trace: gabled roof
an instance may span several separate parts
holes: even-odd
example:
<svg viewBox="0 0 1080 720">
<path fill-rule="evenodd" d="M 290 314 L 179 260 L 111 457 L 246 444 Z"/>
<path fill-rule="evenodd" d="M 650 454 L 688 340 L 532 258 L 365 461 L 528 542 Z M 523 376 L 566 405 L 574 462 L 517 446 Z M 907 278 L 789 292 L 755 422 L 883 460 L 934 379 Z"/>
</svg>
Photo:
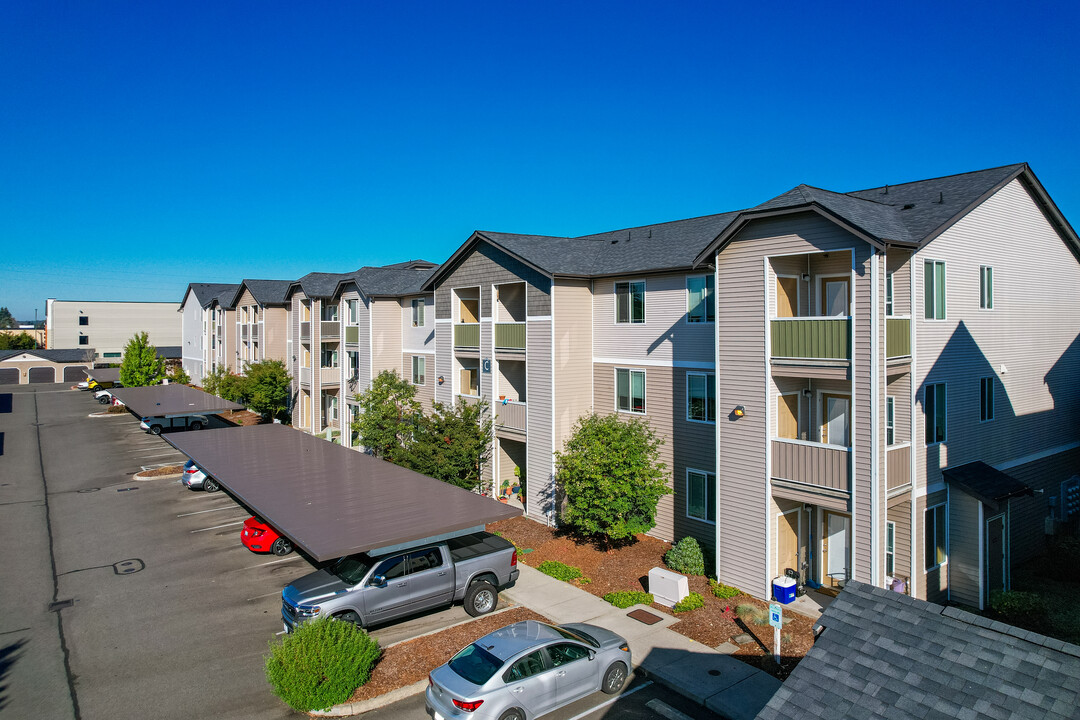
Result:
<svg viewBox="0 0 1080 720">
<path fill-rule="evenodd" d="M 417 294 L 421 293 L 424 285 L 439 266 L 425 261 L 413 261 L 411 262 L 378 267 L 365 266 L 341 279 L 335 289 L 334 296 L 339 295 L 347 284 L 352 283 L 356 285 L 359 291 L 368 297 L 390 296 L 397 297 Z"/>
<path fill-rule="evenodd" d="M 234 309 L 240 286 L 239 284 L 231 284 L 227 285 L 221 285 L 221 290 L 209 300 L 203 307 L 207 307 L 216 302 L 220 306 L 225 309 Z"/>
<path fill-rule="evenodd" d="M 289 284 L 286 294 L 287 299 L 298 288 L 309 298 L 329 298 L 333 296 L 339 282 L 349 277 L 352 273 L 332 273 L 312 272 Z"/>
<path fill-rule="evenodd" d="M 1076 718 L 1080 700 L 1080 647 L 954 608 L 930 603 L 851 580 L 818 620 L 823 630 L 814 645 L 757 716 L 758 720 L 837 720 L 871 718 L 947 718 L 966 717 L 978 720 L 1006 717 L 1059 719 Z"/>
<path fill-rule="evenodd" d="M 189 283 L 187 290 L 181 303 L 181 310 L 188 297 L 189 293 L 194 293 L 195 299 L 202 308 L 206 308 L 217 296 L 231 288 L 235 289 L 238 286 L 234 284 L 212 283 Z"/>
<path fill-rule="evenodd" d="M 0 362 L 20 355 L 27 354 L 49 362 L 63 363 L 84 362 L 91 363 L 95 353 L 95 348 L 79 347 L 81 348 L 63 349 L 4 350 L 0 352 Z"/>
<path fill-rule="evenodd" d="M 234 303 L 238 301 L 245 288 L 250 291 L 256 302 L 263 306 L 282 306 L 286 304 L 287 294 L 292 281 L 286 280 L 276 280 L 244 279 L 238 288 Z"/>
</svg>

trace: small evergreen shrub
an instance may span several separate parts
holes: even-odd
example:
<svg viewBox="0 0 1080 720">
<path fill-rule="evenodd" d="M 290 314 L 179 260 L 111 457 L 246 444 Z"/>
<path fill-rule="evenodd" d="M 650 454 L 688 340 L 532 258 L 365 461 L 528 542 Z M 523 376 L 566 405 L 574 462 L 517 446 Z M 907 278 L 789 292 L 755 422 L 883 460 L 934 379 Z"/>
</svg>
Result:
<svg viewBox="0 0 1080 720">
<path fill-rule="evenodd" d="M 618 608 L 623 609 L 627 608 L 635 604 L 643 604 L 648 605 L 653 603 L 654 599 L 653 594 L 641 591 L 618 591 L 606 594 L 603 599 Z"/>
<path fill-rule="evenodd" d="M 688 536 L 682 539 L 669 551 L 664 556 L 664 562 L 671 569 L 687 575 L 704 575 L 704 557 L 700 545 L 695 538 Z"/>
<path fill-rule="evenodd" d="M 295 631 L 270 644 L 271 654 L 266 658 L 265 673 L 274 693 L 295 710 L 302 711 L 323 710 L 346 701 L 356 689 L 368 682 L 374 665 L 381 653 L 378 642 L 353 623 L 326 618 L 299 625 Z"/>
<path fill-rule="evenodd" d="M 710 578 L 710 586 L 715 597 L 722 599 L 728 599 L 738 595 L 742 592 L 738 588 L 720 583 Z"/>
<path fill-rule="evenodd" d="M 583 577 L 582 571 L 578 568 L 556 561 L 544 561 L 536 568 L 541 572 L 557 579 L 567 582 Z"/>
<path fill-rule="evenodd" d="M 1035 593 L 1020 591 L 992 591 L 990 597 L 990 607 L 996 613 L 1007 623 L 1030 625 L 1033 620 L 1041 619 L 1046 613 L 1045 605 L 1041 596 Z"/>
<path fill-rule="evenodd" d="M 688 612 L 706 606 L 703 598 L 699 593 L 691 592 L 682 600 L 675 605 L 672 609 L 674 613 Z"/>
</svg>

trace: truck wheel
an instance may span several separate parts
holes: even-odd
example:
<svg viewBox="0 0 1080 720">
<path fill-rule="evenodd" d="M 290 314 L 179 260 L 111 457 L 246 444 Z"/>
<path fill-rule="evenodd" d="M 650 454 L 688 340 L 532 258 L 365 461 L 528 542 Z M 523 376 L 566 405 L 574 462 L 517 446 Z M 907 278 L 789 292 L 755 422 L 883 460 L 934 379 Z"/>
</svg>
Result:
<svg viewBox="0 0 1080 720">
<path fill-rule="evenodd" d="M 271 551 L 274 555 L 281 556 L 285 556 L 292 552 L 293 548 L 292 544 L 284 538 L 279 537 L 272 545 Z"/>
<path fill-rule="evenodd" d="M 195 421 L 190 424 L 190 429 L 194 431 L 201 430 L 203 426 L 200 421 Z"/>
<path fill-rule="evenodd" d="M 347 611 L 332 617 L 337 620 L 351 623 L 360 628 L 362 628 L 362 622 L 360 616 L 355 612 L 351 611 Z"/>
<path fill-rule="evenodd" d="M 208 477 L 203 481 L 203 488 L 205 492 L 209 493 L 216 492 L 220 487 L 216 480 Z"/>
<path fill-rule="evenodd" d="M 162 435 L 162 426 L 154 424 L 150 428 L 150 432 L 155 435 Z"/>
<path fill-rule="evenodd" d="M 622 688 L 627 676 L 627 669 L 623 662 L 615 662 L 606 670 L 603 680 L 601 690 L 606 694 L 615 694 Z"/>
<path fill-rule="evenodd" d="M 477 581 L 470 586 L 466 593 L 464 601 L 464 608 L 470 616 L 475 617 L 489 613 L 495 609 L 498 599 L 497 589 L 491 583 L 484 581 Z"/>
</svg>

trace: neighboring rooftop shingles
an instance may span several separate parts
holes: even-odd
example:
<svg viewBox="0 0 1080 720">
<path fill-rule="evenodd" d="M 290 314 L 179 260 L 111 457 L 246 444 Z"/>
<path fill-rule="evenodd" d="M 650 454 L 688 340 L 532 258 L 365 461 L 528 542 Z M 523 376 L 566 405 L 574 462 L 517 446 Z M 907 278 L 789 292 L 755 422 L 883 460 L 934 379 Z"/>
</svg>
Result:
<svg viewBox="0 0 1080 720">
<path fill-rule="evenodd" d="M 243 284 L 251 293 L 256 302 L 263 306 L 285 305 L 287 293 L 292 281 L 285 280 L 244 279 Z"/>
<path fill-rule="evenodd" d="M 826 720 L 903 717 L 912 718 L 969 718 L 976 720 L 1007 717 L 1058 720 L 1080 717 L 1080 647 L 951 608 L 947 608 L 851 580 L 818 621 L 824 630 L 813 647 L 757 717 L 761 720 L 819 718 Z"/>
<path fill-rule="evenodd" d="M 188 288 L 194 292 L 195 298 L 201 307 L 205 307 L 214 299 L 222 293 L 231 289 L 235 290 L 237 285 L 233 284 L 213 283 L 191 283 Z"/>
<path fill-rule="evenodd" d="M 26 353 L 50 362 L 63 363 L 88 362 L 94 357 L 95 349 L 81 347 L 73 349 L 44 349 L 22 350 L 8 350 L 0 351 L 0 361 L 8 359 Z"/>
</svg>

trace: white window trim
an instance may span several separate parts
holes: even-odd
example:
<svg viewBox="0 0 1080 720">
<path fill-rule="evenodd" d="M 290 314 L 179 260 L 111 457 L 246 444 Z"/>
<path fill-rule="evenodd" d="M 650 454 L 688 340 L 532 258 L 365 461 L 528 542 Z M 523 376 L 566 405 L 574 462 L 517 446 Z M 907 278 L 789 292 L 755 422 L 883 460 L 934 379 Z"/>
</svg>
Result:
<svg viewBox="0 0 1080 720">
<path fill-rule="evenodd" d="M 924 526 L 923 533 L 924 545 L 926 541 L 927 513 L 932 510 L 940 508 L 945 512 L 945 540 L 944 544 L 945 550 L 945 557 L 943 561 L 932 566 L 923 568 L 925 572 L 931 572 L 935 570 L 947 566 L 950 555 L 950 551 L 948 539 L 949 535 L 948 518 L 948 513 L 944 510 L 947 506 L 947 502 L 942 502 L 929 506 L 923 511 L 923 520 Z M 935 523 L 935 560 L 936 558 L 936 521 Z M 926 547 L 924 546 L 924 566 L 925 562 Z"/>
<path fill-rule="evenodd" d="M 646 370 L 626 367 L 613 367 L 614 376 L 613 399 L 616 412 L 638 416 L 642 416 L 646 415 L 648 410 L 647 395 L 647 383 Z M 621 369 L 631 373 L 630 380 L 631 393 L 632 393 L 632 373 L 641 373 L 643 376 L 643 410 L 639 412 L 634 410 L 623 410 L 619 408 L 618 387 L 618 373 Z M 631 394 L 630 400 L 632 406 L 632 394 Z"/>
<path fill-rule="evenodd" d="M 995 375 L 980 377 L 980 391 L 979 395 L 980 403 L 980 417 L 979 424 L 993 422 L 995 418 L 996 390 L 995 387 Z M 982 381 L 989 381 L 990 393 L 989 417 L 982 419 Z M 946 410 L 947 413 L 947 405 Z"/>
<path fill-rule="evenodd" d="M 413 298 L 410 303 L 411 309 L 411 326 L 415 328 L 426 327 L 427 323 L 426 300 L 423 298 Z M 421 314 L 419 308 L 425 308 Z M 422 322 L 417 320 L 418 316 Z"/>
<path fill-rule="evenodd" d="M 425 386 L 427 377 L 426 368 L 426 357 L 422 355 L 413 355 L 411 358 L 411 381 L 414 386 Z M 416 370 L 417 364 L 417 360 L 421 361 L 424 366 L 422 376 L 422 382 L 417 382 L 416 378 L 417 374 Z"/>
<path fill-rule="evenodd" d="M 885 572 L 889 577 L 895 577 L 896 567 L 895 561 L 896 559 L 896 523 L 892 521 L 886 521 L 886 531 L 884 547 L 885 565 L 886 565 Z M 890 555 L 892 558 L 892 574 L 888 575 L 887 565 Z M 892 529 L 893 548 L 890 552 L 889 548 L 889 530 Z"/>
<path fill-rule="evenodd" d="M 980 265 L 979 285 L 980 293 L 980 310 L 993 312 L 994 308 L 994 293 L 993 289 L 994 281 L 994 267 L 990 265 Z M 984 271 L 989 270 L 990 278 L 989 306 L 984 304 L 986 300 L 984 282 L 985 278 Z"/>
<path fill-rule="evenodd" d="M 716 420 L 703 420 L 695 419 L 690 416 L 690 380 L 691 376 L 701 376 L 706 378 L 706 417 L 708 414 L 708 377 L 712 376 L 714 381 L 714 395 L 713 400 L 715 413 L 716 402 L 715 393 L 715 373 L 693 371 L 695 372 L 686 372 L 685 384 L 686 390 L 686 418 L 687 422 L 709 425 L 715 425 Z"/>
<path fill-rule="evenodd" d="M 929 322 L 942 322 L 948 320 L 948 302 L 947 298 L 948 274 L 947 263 L 943 260 L 937 260 L 928 258 L 924 258 L 922 271 L 923 283 L 922 300 L 924 304 L 922 316 L 923 320 Z M 925 304 L 926 290 L 925 286 L 926 278 L 925 267 L 926 263 L 941 264 L 944 269 L 944 280 L 945 290 L 944 294 L 945 302 L 944 315 L 940 318 L 936 318 L 936 307 L 935 310 L 935 317 L 927 318 Z"/>
<path fill-rule="evenodd" d="M 708 525 L 716 526 L 716 521 L 707 519 L 709 507 L 709 495 L 708 491 L 709 477 L 712 476 L 714 486 L 716 482 L 715 473 L 694 468 L 687 467 L 685 474 L 685 497 L 684 512 L 686 518 Z M 705 518 L 699 518 L 694 516 L 689 513 L 690 481 L 690 476 L 692 472 L 700 475 L 704 475 L 706 484 L 705 493 Z M 714 487 L 713 499 L 715 505 L 716 491 Z"/>
<path fill-rule="evenodd" d="M 926 412 L 926 395 L 930 388 L 939 385 L 945 386 L 945 431 L 943 440 L 925 443 L 926 447 L 938 445 L 948 442 L 948 384 L 945 382 L 928 382 L 924 385 L 923 392 L 924 440 L 925 442 L 926 428 L 930 418 L 930 414 Z"/>
<path fill-rule="evenodd" d="M 613 325 L 617 326 L 630 325 L 639 325 L 643 326 L 647 324 L 648 312 L 648 307 L 647 296 L 648 292 L 646 279 L 643 278 L 639 279 L 629 279 L 615 280 L 612 286 L 613 308 Z M 635 322 L 631 319 L 625 322 L 618 322 L 618 293 L 617 286 L 622 283 L 628 283 L 630 284 L 639 283 L 643 285 L 642 296 L 643 294 L 643 319 L 639 322 Z M 632 318 L 632 304 L 628 309 Z"/>
<path fill-rule="evenodd" d="M 884 304 L 886 317 L 895 317 L 895 288 L 894 277 L 895 271 L 891 272 L 887 271 L 885 280 L 886 284 Z"/>
<path fill-rule="evenodd" d="M 686 306 L 683 318 L 684 324 L 693 325 L 710 325 L 715 324 L 715 280 L 712 274 L 689 274 L 685 276 L 684 282 L 685 302 Z M 706 310 L 706 319 L 699 321 L 691 321 L 690 316 L 689 297 L 690 299 L 689 281 L 695 278 L 700 278 L 713 279 L 714 285 L 712 292 L 709 299 L 710 303 L 713 307 L 713 320 L 708 320 L 708 310 Z"/>
<path fill-rule="evenodd" d="M 886 395 L 885 418 L 886 446 L 889 447 L 896 445 L 896 396 L 892 395 Z M 892 426 L 893 436 L 891 444 L 888 440 L 888 434 L 890 421 L 889 414 L 889 406 L 892 405 Z"/>
</svg>

